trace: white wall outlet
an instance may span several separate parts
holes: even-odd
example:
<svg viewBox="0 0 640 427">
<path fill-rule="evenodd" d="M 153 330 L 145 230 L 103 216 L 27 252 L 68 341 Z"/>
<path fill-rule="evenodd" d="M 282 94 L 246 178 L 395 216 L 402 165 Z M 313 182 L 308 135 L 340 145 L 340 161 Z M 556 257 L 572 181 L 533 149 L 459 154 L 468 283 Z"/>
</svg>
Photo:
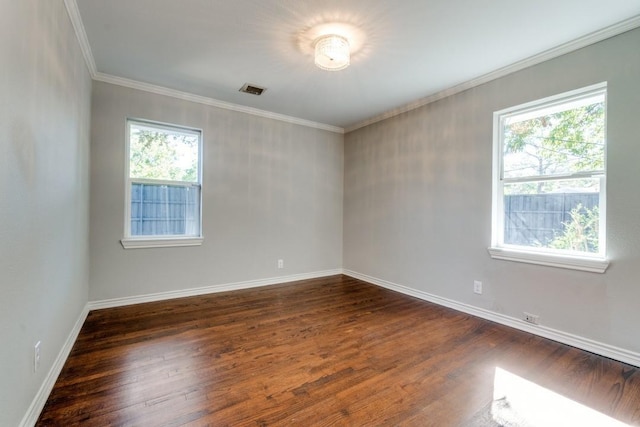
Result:
<svg viewBox="0 0 640 427">
<path fill-rule="evenodd" d="M 39 341 L 35 344 L 34 349 L 34 360 L 33 358 L 34 366 L 34 373 L 35 371 L 36 373 L 39 368 L 40 364 L 40 360 L 41 352 L 40 354 L 41 348 L 41 341 Z"/>
<path fill-rule="evenodd" d="M 482 294 L 482 282 L 477 280 L 474 280 L 473 287 L 473 292 L 476 294 Z"/>
<path fill-rule="evenodd" d="M 277 264 L 277 268 L 279 269 L 283 269 L 284 267 L 284 263 L 283 259 L 278 259 Z"/>
<path fill-rule="evenodd" d="M 529 323 L 537 325 L 539 324 L 539 316 L 537 315 L 525 312 L 524 313 L 524 320 Z"/>
</svg>

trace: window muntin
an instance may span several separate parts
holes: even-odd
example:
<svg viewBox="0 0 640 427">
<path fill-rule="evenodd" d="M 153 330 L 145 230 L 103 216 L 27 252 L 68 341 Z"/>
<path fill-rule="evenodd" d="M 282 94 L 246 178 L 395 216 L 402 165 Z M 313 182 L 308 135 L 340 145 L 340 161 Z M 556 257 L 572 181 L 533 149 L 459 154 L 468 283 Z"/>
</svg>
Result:
<svg viewBox="0 0 640 427">
<path fill-rule="evenodd" d="M 513 250 L 523 253 L 546 254 L 557 256 L 605 259 L 605 229 L 606 129 L 606 85 L 602 84 L 494 113 L 494 191 L 492 249 Z"/>
<path fill-rule="evenodd" d="M 201 155 L 202 149 L 201 132 L 197 130 L 137 120 L 128 120 L 127 189 L 125 239 L 144 239 L 201 238 Z"/>
</svg>

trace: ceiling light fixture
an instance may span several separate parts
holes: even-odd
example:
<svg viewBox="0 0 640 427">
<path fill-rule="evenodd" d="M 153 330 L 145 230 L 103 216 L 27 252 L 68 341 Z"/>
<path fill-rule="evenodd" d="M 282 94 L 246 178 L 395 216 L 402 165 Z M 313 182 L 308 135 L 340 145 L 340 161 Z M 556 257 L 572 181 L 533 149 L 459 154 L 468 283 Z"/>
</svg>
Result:
<svg viewBox="0 0 640 427">
<path fill-rule="evenodd" d="M 333 71 L 337 71 L 342 70 L 348 67 L 350 63 L 350 48 L 349 41 L 345 38 L 341 36 L 333 34 L 321 36 L 315 40 L 315 65 L 324 70 Z"/>
</svg>

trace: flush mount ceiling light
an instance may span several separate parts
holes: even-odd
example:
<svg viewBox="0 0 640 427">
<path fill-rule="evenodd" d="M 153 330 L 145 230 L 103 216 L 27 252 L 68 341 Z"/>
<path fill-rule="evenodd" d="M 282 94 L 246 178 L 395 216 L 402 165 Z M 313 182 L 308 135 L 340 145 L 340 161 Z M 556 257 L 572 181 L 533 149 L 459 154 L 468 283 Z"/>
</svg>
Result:
<svg viewBox="0 0 640 427">
<path fill-rule="evenodd" d="M 332 34 L 319 37 L 315 41 L 315 65 L 324 70 L 335 71 L 343 70 L 349 66 L 350 62 L 350 47 L 349 42 L 346 38 L 339 35 Z"/>
<path fill-rule="evenodd" d="M 327 22 L 322 21 L 306 28 L 296 35 L 297 43 L 299 49 L 303 54 L 314 57 L 315 65 L 324 70 L 337 71 L 350 66 L 351 62 L 355 63 L 363 59 L 363 53 L 366 54 L 365 44 L 366 34 L 359 26 L 346 22 Z"/>
</svg>

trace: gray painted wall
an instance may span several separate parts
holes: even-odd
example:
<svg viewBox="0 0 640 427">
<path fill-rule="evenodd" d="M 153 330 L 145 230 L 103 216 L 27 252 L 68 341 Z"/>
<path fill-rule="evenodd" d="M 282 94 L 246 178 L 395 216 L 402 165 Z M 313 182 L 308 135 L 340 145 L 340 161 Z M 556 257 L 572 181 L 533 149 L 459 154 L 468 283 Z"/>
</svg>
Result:
<svg viewBox="0 0 640 427">
<path fill-rule="evenodd" d="M 94 301 L 321 271 L 340 268 L 342 263 L 343 135 L 99 82 L 94 82 L 92 107 L 91 184 L 91 236 L 90 299 Z M 128 117 L 146 119 L 202 129 L 204 141 L 203 216 L 204 244 L 198 247 L 139 249 L 123 249 L 119 241 L 123 237 L 125 184 L 124 172 L 126 121 Z M 276 261 L 283 258 L 285 268 L 278 271 Z"/>
<path fill-rule="evenodd" d="M 341 135 L 102 83 L 92 85 L 62 1 L 2 0 L 0 55 L 3 59 L 0 87 L 0 365 L 4 371 L 0 387 L 0 425 L 17 425 L 39 389 L 87 301 L 123 297 L 333 269 L 341 267 L 518 318 L 524 310 L 540 315 L 544 325 L 634 351 L 640 351 L 639 311 L 640 292 L 640 199 L 637 188 L 640 178 L 637 119 L 640 102 L 640 30 L 636 30 L 346 135 L 345 143 Z M 491 260 L 486 250 L 490 240 L 492 111 L 605 80 L 609 82 L 608 225 L 610 269 L 603 275 Z M 124 226 L 124 141 L 127 116 L 202 128 L 205 137 L 203 224 L 205 241 L 202 247 L 124 250 L 119 243 Z M 32 368 L 33 344 L 42 339 L 42 365 L 36 374 Z M 484 294 L 478 297 L 471 292 L 474 278 L 484 281 Z M 89 188 L 89 127 L 91 110 L 91 184 Z M 277 258 L 285 259 L 285 270 L 276 270 Z"/>
<path fill-rule="evenodd" d="M 640 353 L 640 220 L 640 157 L 638 123 L 640 103 L 640 30 L 635 30 L 356 131 L 345 136 L 344 265 L 347 269 L 432 294 L 518 318 L 526 311 L 539 315 L 542 325 Z M 492 115 L 493 111 L 608 80 L 608 255 L 612 263 L 605 274 L 588 273 L 491 259 L 486 251 L 490 241 L 492 173 Z M 484 295 L 472 294 L 473 279 L 484 281 Z"/>
<path fill-rule="evenodd" d="M 20 0 L 1 0 L 2 24 L 0 28 L 0 57 L 2 61 L 0 79 L 0 364 L 2 375 L 0 382 L 0 426 L 15 426 L 19 424 L 59 353 L 88 300 L 89 134 L 91 81 L 73 29 L 62 1 Z M 37 373 L 33 373 L 33 345 L 42 340 L 41 366 Z"/>
</svg>

